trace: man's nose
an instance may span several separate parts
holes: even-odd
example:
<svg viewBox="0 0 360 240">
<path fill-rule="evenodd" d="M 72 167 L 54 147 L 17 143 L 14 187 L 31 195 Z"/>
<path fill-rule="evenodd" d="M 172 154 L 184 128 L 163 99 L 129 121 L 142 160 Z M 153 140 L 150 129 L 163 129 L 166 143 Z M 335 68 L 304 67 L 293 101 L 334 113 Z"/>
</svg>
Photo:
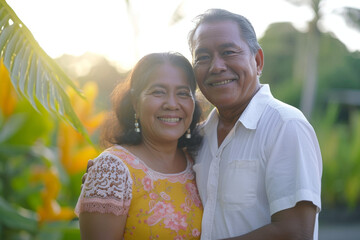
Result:
<svg viewBox="0 0 360 240">
<path fill-rule="evenodd" d="M 212 59 L 210 68 L 210 72 L 215 74 L 218 73 L 219 73 L 226 70 L 226 64 L 224 60 L 224 59 L 219 56 L 217 56 L 215 55 Z"/>
</svg>

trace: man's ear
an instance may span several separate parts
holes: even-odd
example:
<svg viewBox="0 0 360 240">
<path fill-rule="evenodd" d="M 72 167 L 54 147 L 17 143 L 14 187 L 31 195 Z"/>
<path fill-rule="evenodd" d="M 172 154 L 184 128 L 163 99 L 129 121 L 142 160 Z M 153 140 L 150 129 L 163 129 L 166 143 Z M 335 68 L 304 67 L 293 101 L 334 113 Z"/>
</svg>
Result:
<svg viewBox="0 0 360 240">
<path fill-rule="evenodd" d="M 255 56 L 255 60 L 257 65 L 257 72 L 260 73 L 262 72 L 264 64 L 264 59 L 263 50 L 260 48 L 257 52 Z"/>
</svg>

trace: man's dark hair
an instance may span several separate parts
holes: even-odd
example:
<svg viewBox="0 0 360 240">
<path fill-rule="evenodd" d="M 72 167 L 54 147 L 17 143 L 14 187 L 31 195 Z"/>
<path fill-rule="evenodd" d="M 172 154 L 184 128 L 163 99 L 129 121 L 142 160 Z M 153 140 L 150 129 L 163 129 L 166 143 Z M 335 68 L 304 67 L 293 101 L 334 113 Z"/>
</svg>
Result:
<svg viewBox="0 0 360 240">
<path fill-rule="evenodd" d="M 248 45 L 252 54 L 256 54 L 261 47 L 257 40 L 256 34 L 252 25 L 248 19 L 241 15 L 230 12 L 226 10 L 220 9 L 209 9 L 204 13 L 199 15 L 194 19 L 195 27 L 189 32 L 188 37 L 188 42 L 191 54 L 193 54 L 193 38 L 195 33 L 197 29 L 201 24 L 208 23 L 223 21 L 232 21 L 238 24 L 239 29 L 241 34 L 241 37 Z"/>
</svg>

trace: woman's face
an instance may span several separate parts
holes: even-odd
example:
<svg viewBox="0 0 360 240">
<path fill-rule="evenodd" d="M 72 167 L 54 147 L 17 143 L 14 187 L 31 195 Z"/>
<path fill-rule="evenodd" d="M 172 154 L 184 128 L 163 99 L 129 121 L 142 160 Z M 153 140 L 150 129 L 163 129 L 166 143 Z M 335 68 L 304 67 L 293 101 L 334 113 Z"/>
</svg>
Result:
<svg viewBox="0 0 360 240">
<path fill-rule="evenodd" d="M 195 103 L 185 71 L 180 68 L 167 63 L 161 65 L 151 74 L 147 85 L 136 100 L 135 106 L 135 110 L 140 122 L 141 128 L 141 132 L 144 141 L 159 142 L 177 141 L 186 131 L 189 127 L 192 119 Z"/>
</svg>

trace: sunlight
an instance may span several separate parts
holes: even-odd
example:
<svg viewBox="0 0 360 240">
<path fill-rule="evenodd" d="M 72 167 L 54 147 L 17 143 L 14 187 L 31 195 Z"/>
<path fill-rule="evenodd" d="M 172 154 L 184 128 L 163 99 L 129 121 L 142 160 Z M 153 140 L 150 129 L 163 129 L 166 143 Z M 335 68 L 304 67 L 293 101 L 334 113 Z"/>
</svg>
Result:
<svg viewBox="0 0 360 240">
<path fill-rule="evenodd" d="M 269 1 L 265 0 L 243 1 L 222 0 L 221 2 L 214 0 L 201 1 L 179 0 L 174 1 L 162 0 L 145 1 L 141 0 L 130 0 L 131 14 L 129 15 L 127 10 L 126 1 L 118 0 L 105 0 L 101 2 L 93 0 L 64 0 L 60 1 L 36 0 L 31 1 L 25 0 L 6 0 L 30 30 L 41 46 L 51 57 L 56 58 L 66 53 L 77 56 L 90 52 L 103 55 L 115 64 L 124 69 L 130 69 L 139 58 L 148 53 L 159 51 L 178 51 L 190 59 L 190 55 L 187 44 L 187 35 L 192 26 L 191 20 L 197 15 L 210 8 L 224 8 L 245 15 L 253 24 L 259 38 L 271 23 L 284 21 L 291 22 L 301 31 L 305 31 L 307 21 L 311 19 L 313 14 L 310 9 L 304 7 L 297 7 L 283 0 L 275 0 Z M 351 51 L 360 50 L 360 44 L 357 40 L 359 35 L 345 26 L 341 18 L 331 14 L 332 9 L 346 5 L 360 7 L 360 1 L 354 0 L 345 0 L 340 2 L 335 0 L 324 0 L 325 10 L 328 16 L 324 18 L 323 25 L 325 30 L 334 32 L 337 37 L 346 44 Z M 172 17 L 179 4 L 183 3 L 180 8 L 183 19 L 171 25 Z"/>
</svg>

